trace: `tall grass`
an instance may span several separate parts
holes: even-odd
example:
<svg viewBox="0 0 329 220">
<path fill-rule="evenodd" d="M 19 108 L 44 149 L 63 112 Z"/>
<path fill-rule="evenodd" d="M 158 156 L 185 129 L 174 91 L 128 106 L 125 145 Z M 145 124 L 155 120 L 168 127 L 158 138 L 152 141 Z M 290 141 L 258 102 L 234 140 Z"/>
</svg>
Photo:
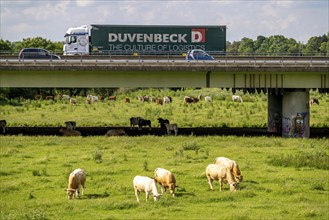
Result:
<svg viewBox="0 0 329 220">
<path fill-rule="evenodd" d="M 311 152 L 301 152 L 293 154 L 285 154 L 287 155 L 282 154 L 277 156 L 275 156 L 268 162 L 271 164 L 277 166 L 281 166 L 285 167 L 289 166 L 297 168 L 303 167 L 307 167 L 320 169 L 329 170 L 329 155 L 324 151 L 313 151 Z"/>
</svg>

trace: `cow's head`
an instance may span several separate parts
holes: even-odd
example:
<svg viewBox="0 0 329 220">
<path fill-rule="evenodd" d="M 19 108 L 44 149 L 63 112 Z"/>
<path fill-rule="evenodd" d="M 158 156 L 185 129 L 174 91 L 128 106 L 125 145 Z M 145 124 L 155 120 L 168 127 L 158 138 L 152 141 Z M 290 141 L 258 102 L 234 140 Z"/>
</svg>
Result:
<svg viewBox="0 0 329 220">
<path fill-rule="evenodd" d="M 154 199 L 154 201 L 156 201 L 160 199 L 160 197 L 164 194 L 160 194 L 156 195 L 153 195 Z"/>
<path fill-rule="evenodd" d="M 237 187 L 237 183 L 235 182 L 233 182 L 229 184 L 230 186 L 230 191 L 236 191 Z"/>
<path fill-rule="evenodd" d="M 240 175 L 236 177 L 237 182 L 241 182 L 243 180 L 243 176 L 241 175 Z"/>
<path fill-rule="evenodd" d="M 74 196 L 75 191 L 76 193 L 76 189 L 73 189 L 69 188 L 64 190 L 67 191 L 68 199 L 72 199 Z"/>
</svg>

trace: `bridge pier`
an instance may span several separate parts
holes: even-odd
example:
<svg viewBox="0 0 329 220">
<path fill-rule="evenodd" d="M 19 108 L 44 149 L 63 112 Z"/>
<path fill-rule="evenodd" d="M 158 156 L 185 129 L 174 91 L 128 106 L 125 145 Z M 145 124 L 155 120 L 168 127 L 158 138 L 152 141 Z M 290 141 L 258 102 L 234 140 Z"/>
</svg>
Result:
<svg viewBox="0 0 329 220">
<path fill-rule="evenodd" d="M 285 91 L 283 95 L 282 102 L 282 137 L 301 137 L 310 138 L 310 122 L 309 99 L 309 89 L 292 89 L 294 90 Z"/>
<path fill-rule="evenodd" d="M 303 137 L 307 138 L 310 137 L 310 126 L 309 97 L 309 93 L 308 89 L 291 89 L 278 92 L 274 93 L 268 92 L 268 127 L 266 131 L 276 133 L 282 133 L 282 137 Z"/>
<path fill-rule="evenodd" d="M 267 130 L 268 132 L 277 133 L 281 133 L 282 131 L 282 95 L 280 94 L 276 94 L 269 92 L 268 95 L 268 126 Z"/>
</svg>

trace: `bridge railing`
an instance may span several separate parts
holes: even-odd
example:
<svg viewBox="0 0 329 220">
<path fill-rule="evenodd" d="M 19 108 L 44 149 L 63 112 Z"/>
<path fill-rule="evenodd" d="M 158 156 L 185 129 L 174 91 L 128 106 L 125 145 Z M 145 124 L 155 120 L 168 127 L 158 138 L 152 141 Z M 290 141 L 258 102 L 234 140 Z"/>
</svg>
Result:
<svg viewBox="0 0 329 220">
<path fill-rule="evenodd" d="M 225 56 L 230 57 L 254 57 L 252 56 L 259 57 L 297 57 L 301 56 L 312 57 L 329 57 L 329 53 L 321 52 L 323 53 L 308 53 L 304 52 L 300 53 L 293 52 L 293 53 L 288 52 L 272 53 L 270 52 L 264 53 L 255 52 L 247 53 L 229 52 L 221 51 L 206 51 L 211 55 L 217 57 L 221 57 Z M 161 57 L 170 56 L 177 57 L 185 56 L 187 51 L 136 51 L 114 50 L 116 51 L 110 50 L 104 50 L 102 51 L 97 51 L 91 52 L 89 56 L 129 56 L 138 54 L 140 56 L 163 56 Z M 18 57 L 19 51 L 4 50 L 0 50 L 0 57 Z M 52 53 L 60 56 L 64 56 L 62 51 L 49 51 Z M 76 56 L 82 56 L 78 55 Z M 86 56 L 87 55 L 81 55 Z"/>
<path fill-rule="evenodd" d="M 129 62 L 140 63 L 173 63 L 186 64 L 185 57 L 186 54 L 166 54 L 160 53 L 156 54 L 142 53 L 135 52 L 131 54 L 121 54 L 116 51 L 108 51 L 105 53 L 95 53 L 91 55 L 73 55 L 61 56 L 61 60 L 37 60 L 19 59 L 17 53 L 13 53 L 10 51 L 0 51 L 0 63 L 12 64 L 14 63 L 23 65 L 32 63 L 37 64 L 43 64 L 47 62 L 53 63 L 70 64 L 78 63 L 86 65 L 94 64 L 97 65 L 103 65 L 107 63 L 113 63 L 120 64 Z M 292 65 L 305 65 L 309 66 L 318 65 L 328 67 L 329 63 L 329 56 L 320 56 L 320 54 L 307 56 L 293 56 L 285 54 L 286 53 L 268 55 L 264 54 L 258 54 L 254 53 L 249 55 L 243 54 L 231 54 L 227 53 L 223 54 L 219 52 L 210 54 L 213 55 L 215 59 L 214 61 L 207 61 L 206 64 L 212 63 L 216 65 L 235 65 L 239 66 L 244 65 L 268 65 L 279 65 L 283 66 Z M 195 61 L 189 62 L 200 64 L 205 63 L 205 61 Z"/>
</svg>

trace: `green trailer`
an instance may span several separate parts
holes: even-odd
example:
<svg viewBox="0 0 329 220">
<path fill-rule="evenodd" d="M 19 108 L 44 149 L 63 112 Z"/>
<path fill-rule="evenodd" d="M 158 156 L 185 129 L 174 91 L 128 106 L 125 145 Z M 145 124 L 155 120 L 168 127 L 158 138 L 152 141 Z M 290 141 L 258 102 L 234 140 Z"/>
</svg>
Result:
<svg viewBox="0 0 329 220">
<path fill-rule="evenodd" d="M 94 25 L 90 25 L 90 52 L 95 53 L 117 53 L 129 54 L 133 53 L 154 54 L 178 54 L 185 53 L 189 50 L 196 49 L 201 49 L 211 53 L 225 53 L 226 49 L 226 26 L 201 26 L 197 25 L 193 26 L 156 25 L 143 25 L 139 26 L 135 25 Z"/>
</svg>

